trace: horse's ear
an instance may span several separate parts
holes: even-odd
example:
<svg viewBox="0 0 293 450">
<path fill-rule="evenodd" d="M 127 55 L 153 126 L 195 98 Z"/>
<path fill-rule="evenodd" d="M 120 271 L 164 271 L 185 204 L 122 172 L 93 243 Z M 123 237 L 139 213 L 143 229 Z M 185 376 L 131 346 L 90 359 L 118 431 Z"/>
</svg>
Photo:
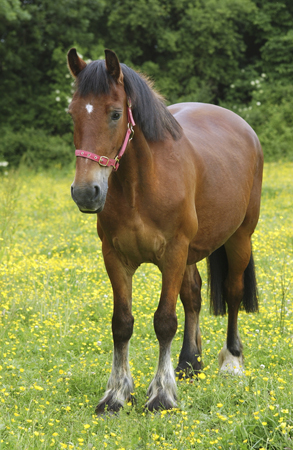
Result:
<svg viewBox="0 0 293 450">
<path fill-rule="evenodd" d="M 109 73 L 119 85 L 123 83 L 123 75 L 119 61 L 117 55 L 112 50 L 106 49 L 105 50 L 105 59 L 106 67 Z"/>
<path fill-rule="evenodd" d="M 68 53 L 67 56 L 67 60 L 69 69 L 71 73 L 74 77 L 77 77 L 80 72 L 87 66 L 86 62 L 81 59 L 78 55 L 75 48 L 71 48 Z"/>
</svg>

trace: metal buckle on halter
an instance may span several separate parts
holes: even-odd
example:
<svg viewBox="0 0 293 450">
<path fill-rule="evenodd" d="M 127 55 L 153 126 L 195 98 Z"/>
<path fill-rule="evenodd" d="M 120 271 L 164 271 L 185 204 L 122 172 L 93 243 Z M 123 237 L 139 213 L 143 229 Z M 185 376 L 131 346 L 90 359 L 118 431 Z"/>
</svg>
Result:
<svg viewBox="0 0 293 450">
<path fill-rule="evenodd" d="M 109 161 L 109 158 L 105 156 L 101 156 L 99 161 L 97 162 L 101 165 L 99 166 L 106 167 Z M 106 163 L 104 163 L 102 162 L 102 158 L 106 160 Z"/>
<path fill-rule="evenodd" d="M 115 162 L 113 166 L 113 170 L 116 171 L 117 171 L 117 170 L 119 166 L 120 160 L 118 156 L 118 154 L 114 159 Z"/>
<path fill-rule="evenodd" d="M 134 135 L 134 131 L 133 126 L 128 123 L 128 129 L 132 130 L 131 131 L 129 138 L 129 142 L 130 141 L 133 139 Z"/>
</svg>

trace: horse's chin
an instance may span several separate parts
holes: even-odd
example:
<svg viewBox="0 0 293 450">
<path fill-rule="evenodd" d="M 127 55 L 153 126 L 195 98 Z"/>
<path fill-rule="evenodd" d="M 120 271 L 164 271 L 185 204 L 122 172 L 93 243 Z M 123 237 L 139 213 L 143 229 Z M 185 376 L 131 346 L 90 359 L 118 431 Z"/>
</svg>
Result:
<svg viewBox="0 0 293 450">
<path fill-rule="evenodd" d="M 83 209 L 79 208 L 80 212 L 84 213 L 85 214 L 97 214 L 101 212 L 103 210 L 104 206 L 104 205 L 99 208 L 95 210 L 91 210 Z"/>
</svg>

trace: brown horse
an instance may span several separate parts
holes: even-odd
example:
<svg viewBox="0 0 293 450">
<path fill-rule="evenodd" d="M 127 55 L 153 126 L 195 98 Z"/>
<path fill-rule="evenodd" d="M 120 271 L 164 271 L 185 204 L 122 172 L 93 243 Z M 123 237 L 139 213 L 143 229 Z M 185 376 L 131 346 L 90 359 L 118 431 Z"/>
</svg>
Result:
<svg viewBox="0 0 293 450">
<path fill-rule="evenodd" d="M 185 327 L 183 344 L 176 373 L 180 376 L 189 376 L 200 371 L 201 340 L 199 322 L 201 303 L 201 279 L 196 266 L 197 262 L 208 256 L 210 275 L 211 305 L 214 314 L 224 314 L 228 310 L 227 339 L 219 355 L 220 370 L 237 374 L 243 373 L 242 346 L 237 327 L 238 312 L 241 304 L 248 313 L 258 309 L 254 267 L 251 248 L 251 237 L 258 221 L 261 191 L 263 156 L 259 141 L 255 133 L 244 120 L 229 110 L 208 104 L 188 103 L 177 104 L 166 108 L 162 99 L 147 79 L 120 62 L 114 52 L 105 50 L 105 60 L 93 61 L 87 65 L 77 54 L 75 48 L 68 52 L 68 65 L 76 81 L 76 90 L 69 108 L 74 124 L 74 140 L 77 151 L 76 173 L 72 188 L 72 198 L 83 213 L 98 213 L 98 233 L 101 240 L 105 265 L 113 288 L 114 306 L 112 325 L 114 345 L 113 365 L 106 391 L 95 412 L 117 411 L 130 399 L 134 388 L 128 361 L 128 346 L 133 331 L 132 300 L 132 278 L 139 265 L 146 262 L 157 264 L 162 274 L 162 288 L 159 304 L 154 316 L 154 326 L 159 345 L 159 359 L 157 371 L 149 387 L 147 405 L 148 410 L 176 407 L 176 383 L 171 361 L 171 344 L 177 328 L 176 303 L 179 294 L 185 310 Z"/>
</svg>

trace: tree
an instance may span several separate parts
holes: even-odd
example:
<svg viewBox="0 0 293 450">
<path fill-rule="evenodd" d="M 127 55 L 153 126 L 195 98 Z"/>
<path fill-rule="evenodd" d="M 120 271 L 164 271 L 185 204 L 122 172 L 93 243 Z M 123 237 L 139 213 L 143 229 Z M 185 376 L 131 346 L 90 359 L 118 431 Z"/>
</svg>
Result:
<svg viewBox="0 0 293 450">
<path fill-rule="evenodd" d="M 95 37 L 91 27 L 91 17 L 100 17 L 103 10 L 103 3 L 98 1 L 63 0 L 62 2 L 52 2 L 48 0 L 35 0 L 21 2 L 13 0 L 14 12 L 18 15 L 16 20 L 10 20 L 11 14 L 8 10 L 0 26 L 0 59 L 1 63 L 0 74 L 0 96 L 1 100 L 0 121 L 11 127 L 37 127 L 47 129 L 50 133 L 63 134 L 69 130 L 69 122 L 64 114 L 64 110 L 68 104 L 67 99 L 71 94 L 71 88 L 65 61 L 68 49 L 75 43 L 81 48 L 88 48 L 95 43 Z"/>
<path fill-rule="evenodd" d="M 169 102 L 190 101 L 209 102 L 226 106 L 241 114 L 252 108 L 254 112 L 246 117 L 254 127 L 263 131 L 272 119 L 271 111 L 278 111 L 271 106 L 277 105 L 282 109 L 276 113 L 289 129 L 291 122 L 288 101 L 293 72 L 293 4 L 291 0 L 167 0 L 65 0 L 58 3 L 47 0 L 0 0 L 0 122 L 1 132 L 8 147 L 1 153 L 9 154 L 9 141 L 14 134 L 18 133 L 14 141 L 15 152 L 20 151 L 17 142 L 30 142 L 34 129 L 42 130 L 37 136 L 49 135 L 60 136 L 67 142 L 71 142 L 71 123 L 65 112 L 74 87 L 66 66 L 66 52 L 74 45 L 85 59 L 104 58 L 104 48 L 110 48 L 116 51 L 120 61 L 149 75 Z M 282 134 L 288 137 L 288 130 Z"/>
<path fill-rule="evenodd" d="M 22 9 L 19 0 L 0 0 L 0 16 L 1 20 L 5 19 L 6 21 L 11 22 L 18 20 L 18 19 L 23 20 L 30 19 L 30 14 Z"/>
<path fill-rule="evenodd" d="M 125 0 L 124 2 L 112 1 L 108 7 L 109 40 L 110 46 L 118 51 L 121 58 L 141 68 L 156 80 L 158 86 L 171 102 L 188 100 L 211 101 L 217 103 L 223 92 L 223 87 L 228 85 L 234 80 L 240 65 L 244 63 L 245 45 L 243 41 L 243 32 L 255 11 L 255 6 L 252 0 L 197 0 L 193 2 L 186 0 L 172 0 L 168 1 L 150 0 Z"/>
</svg>

